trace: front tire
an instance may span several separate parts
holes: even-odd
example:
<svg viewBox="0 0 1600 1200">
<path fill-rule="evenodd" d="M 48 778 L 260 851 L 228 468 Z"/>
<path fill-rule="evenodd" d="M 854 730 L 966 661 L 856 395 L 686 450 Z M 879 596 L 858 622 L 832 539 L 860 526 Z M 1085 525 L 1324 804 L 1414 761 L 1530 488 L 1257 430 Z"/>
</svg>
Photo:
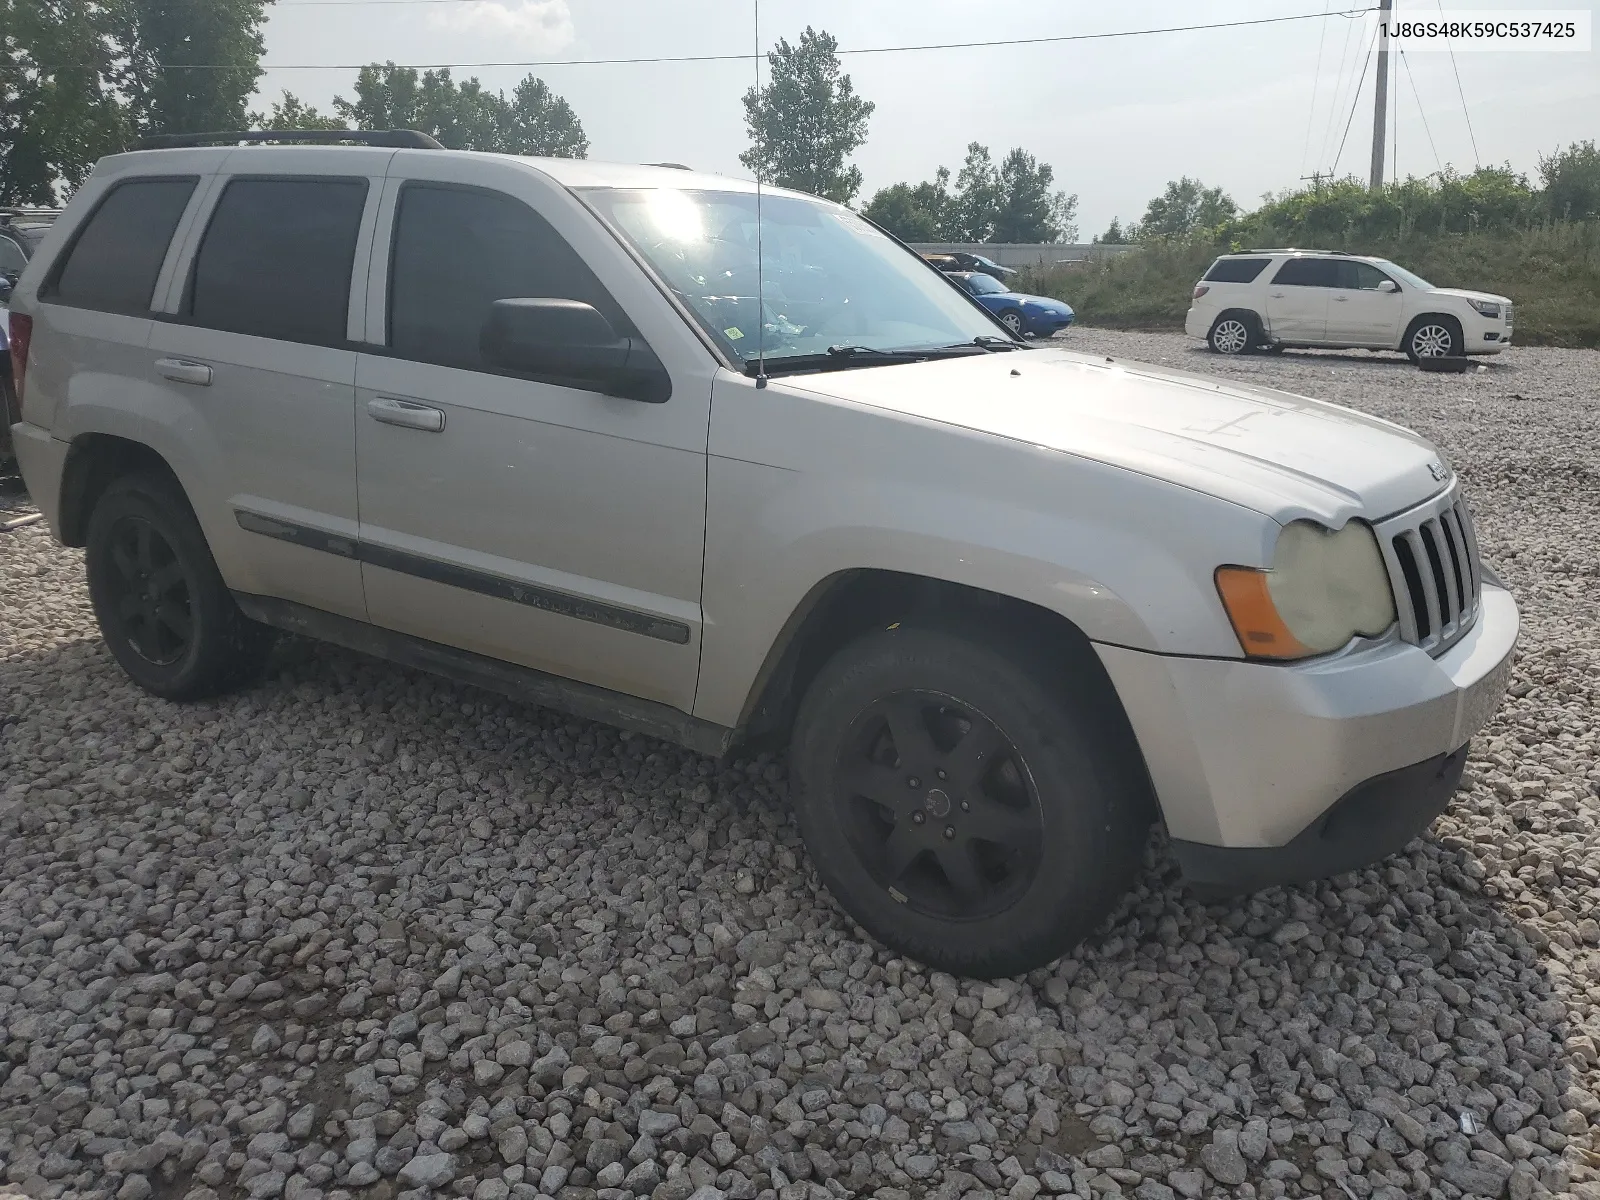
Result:
<svg viewBox="0 0 1600 1200">
<path fill-rule="evenodd" d="M 1403 349 L 1414 364 L 1423 358 L 1440 357 L 1458 357 L 1462 354 L 1464 338 L 1460 324 L 1454 318 L 1446 316 L 1425 316 L 1417 319 L 1407 331 Z"/>
<path fill-rule="evenodd" d="M 1000 321 L 1015 335 L 1019 337 L 1025 336 L 1025 323 L 1023 315 L 1018 309 L 1007 309 L 999 315 Z"/>
<path fill-rule="evenodd" d="M 1249 352 L 1258 339 L 1259 324 L 1250 314 L 1238 312 L 1225 312 L 1215 321 L 1208 335 L 1208 346 L 1213 352 L 1224 355 L 1237 355 Z"/>
<path fill-rule="evenodd" d="M 818 873 L 849 916 L 879 941 L 932 967 L 976 979 L 1019 974 L 1053 961 L 1090 933 L 1128 889 L 1137 869 L 1148 823 L 1141 780 L 1122 737 L 1108 726 L 1104 696 L 1075 693 L 1057 678 L 1019 666 L 1023 660 L 966 637 L 931 629 L 901 628 L 867 635 L 842 650 L 824 666 L 803 699 L 791 752 L 794 805 L 800 828 Z"/>
<path fill-rule="evenodd" d="M 186 497 L 173 481 L 159 474 L 139 474 L 113 480 L 96 504 L 87 527 L 86 566 L 91 601 L 107 647 L 131 679 L 147 691 L 170 700 L 192 700 L 224 692 L 256 678 L 272 646 L 272 632 L 242 615 L 220 575 Z"/>
</svg>

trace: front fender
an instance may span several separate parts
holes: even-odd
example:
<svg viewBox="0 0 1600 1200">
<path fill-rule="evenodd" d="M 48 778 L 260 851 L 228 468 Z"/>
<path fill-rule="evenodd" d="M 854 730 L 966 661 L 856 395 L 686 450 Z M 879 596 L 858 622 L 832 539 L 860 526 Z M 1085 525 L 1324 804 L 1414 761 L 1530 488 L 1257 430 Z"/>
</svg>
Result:
<svg viewBox="0 0 1600 1200">
<path fill-rule="evenodd" d="M 817 401 L 802 393 L 786 398 L 780 382 L 758 390 L 734 379 L 714 401 L 704 596 L 704 650 L 695 715 L 726 725 L 736 725 L 773 647 L 818 585 L 841 572 L 864 569 L 890 571 L 986 590 L 1039 606 L 1069 620 L 1091 640 L 1158 652 L 1236 658 L 1240 649 L 1214 590 L 1213 571 L 1221 563 L 1266 561 L 1277 525 L 1257 512 L 1147 476 L 1014 441 L 891 416 L 865 406 Z"/>
</svg>

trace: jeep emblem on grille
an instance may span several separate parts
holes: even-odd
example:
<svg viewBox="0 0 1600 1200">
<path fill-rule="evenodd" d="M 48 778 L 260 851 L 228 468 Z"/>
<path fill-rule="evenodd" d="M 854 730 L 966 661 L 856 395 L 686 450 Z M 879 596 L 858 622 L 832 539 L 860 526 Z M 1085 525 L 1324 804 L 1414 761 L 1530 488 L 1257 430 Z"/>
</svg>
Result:
<svg viewBox="0 0 1600 1200">
<path fill-rule="evenodd" d="M 1447 476 L 1447 472 L 1444 466 L 1437 459 L 1429 463 L 1428 468 L 1435 481 L 1443 481 Z"/>
</svg>

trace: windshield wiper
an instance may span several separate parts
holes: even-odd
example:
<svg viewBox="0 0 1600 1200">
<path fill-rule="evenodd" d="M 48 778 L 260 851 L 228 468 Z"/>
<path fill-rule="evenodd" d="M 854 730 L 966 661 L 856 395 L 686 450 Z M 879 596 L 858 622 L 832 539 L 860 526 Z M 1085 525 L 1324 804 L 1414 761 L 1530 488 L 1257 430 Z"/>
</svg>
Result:
<svg viewBox="0 0 1600 1200">
<path fill-rule="evenodd" d="M 939 359 L 971 356 L 988 352 L 988 348 L 975 342 L 969 342 L 948 346 L 900 349 L 885 349 L 861 345 L 831 345 L 825 352 L 765 358 L 767 374 L 807 371 L 828 371 L 871 366 L 921 362 Z M 753 376 L 757 374 L 759 364 L 753 360 L 746 363 L 745 374 Z"/>
<path fill-rule="evenodd" d="M 986 334 L 975 337 L 972 343 L 990 351 L 1005 351 L 1034 348 L 1026 343 L 999 336 Z"/>
</svg>

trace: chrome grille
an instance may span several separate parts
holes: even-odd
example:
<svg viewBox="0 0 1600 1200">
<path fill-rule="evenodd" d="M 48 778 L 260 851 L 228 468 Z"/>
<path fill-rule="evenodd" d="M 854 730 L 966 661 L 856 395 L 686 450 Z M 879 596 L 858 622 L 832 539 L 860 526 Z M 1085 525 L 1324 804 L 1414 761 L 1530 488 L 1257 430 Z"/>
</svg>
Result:
<svg viewBox="0 0 1600 1200">
<path fill-rule="evenodd" d="M 1375 526 L 1390 578 L 1402 638 L 1436 656 L 1444 652 L 1470 629 L 1478 614 L 1481 591 L 1481 573 L 1478 547 L 1470 515 L 1457 486 L 1440 496 Z"/>
</svg>

